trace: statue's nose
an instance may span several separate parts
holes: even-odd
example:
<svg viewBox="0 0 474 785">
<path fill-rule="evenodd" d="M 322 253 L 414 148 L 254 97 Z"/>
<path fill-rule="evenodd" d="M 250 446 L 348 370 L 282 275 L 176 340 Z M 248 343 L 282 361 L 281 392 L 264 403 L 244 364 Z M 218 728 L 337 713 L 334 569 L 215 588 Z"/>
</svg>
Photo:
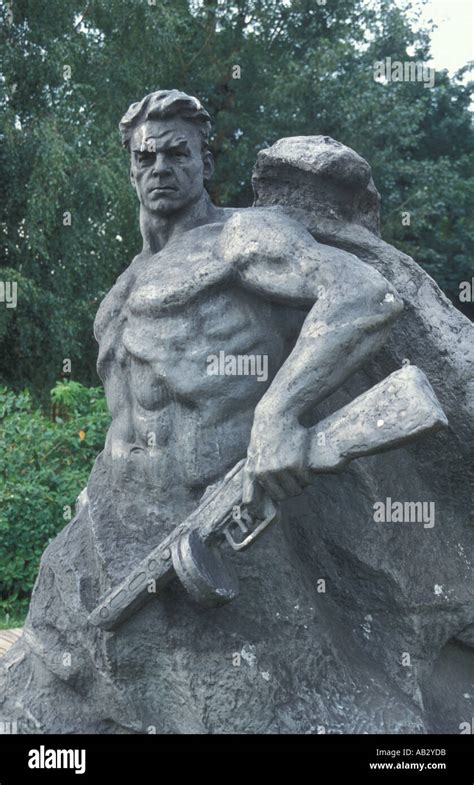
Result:
<svg viewBox="0 0 474 785">
<path fill-rule="evenodd" d="M 161 153 L 157 153 L 155 159 L 152 170 L 154 174 L 162 174 L 170 171 L 169 161 L 167 160 L 166 156 Z"/>
</svg>

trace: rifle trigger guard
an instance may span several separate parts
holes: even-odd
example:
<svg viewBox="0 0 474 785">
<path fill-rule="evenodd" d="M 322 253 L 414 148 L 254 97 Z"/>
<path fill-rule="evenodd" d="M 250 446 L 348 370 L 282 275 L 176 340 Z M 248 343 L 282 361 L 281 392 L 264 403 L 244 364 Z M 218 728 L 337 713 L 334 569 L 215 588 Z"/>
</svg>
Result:
<svg viewBox="0 0 474 785">
<path fill-rule="evenodd" d="M 228 542 L 234 551 L 241 551 L 247 549 L 264 531 L 269 525 L 279 520 L 279 509 L 270 498 L 267 497 L 266 504 L 268 511 L 266 517 L 258 523 L 256 527 L 252 529 L 253 519 L 245 508 L 238 519 L 232 514 L 229 523 L 224 531 L 225 536 Z M 236 540 L 233 535 L 237 527 L 247 535 L 243 540 Z"/>
</svg>

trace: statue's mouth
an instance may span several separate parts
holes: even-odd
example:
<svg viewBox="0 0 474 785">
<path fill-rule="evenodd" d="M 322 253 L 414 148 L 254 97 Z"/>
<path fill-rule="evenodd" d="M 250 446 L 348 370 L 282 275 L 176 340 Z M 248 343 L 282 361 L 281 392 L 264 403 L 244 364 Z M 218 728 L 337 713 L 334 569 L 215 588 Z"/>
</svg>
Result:
<svg viewBox="0 0 474 785">
<path fill-rule="evenodd" d="M 174 187 L 170 186 L 155 186 L 150 189 L 149 188 L 149 193 L 170 193 L 175 192 L 178 190 Z"/>
</svg>

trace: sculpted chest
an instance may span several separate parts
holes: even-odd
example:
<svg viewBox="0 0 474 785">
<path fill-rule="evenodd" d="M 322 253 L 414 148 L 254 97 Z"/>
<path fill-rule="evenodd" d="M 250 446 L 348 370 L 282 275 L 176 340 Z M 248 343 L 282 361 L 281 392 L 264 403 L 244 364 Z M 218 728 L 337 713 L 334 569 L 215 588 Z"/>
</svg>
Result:
<svg viewBox="0 0 474 785">
<path fill-rule="evenodd" d="M 153 317 L 164 316 L 177 312 L 203 289 L 224 279 L 229 272 L 229 265 L 225 265 L 216 253 L 216 242 L 222 229 L 221 223 L 197 228 L 172 241 L 159 253 L 146 257 L 139 255 L 119 278 L 102 302 L 97 313 L 94 325 L 94 332 L 97 340 L 101 345 L 109 332 L 119 333 L 119 328 L 131 318 Z"/>
<path fill-rule="evenodd" d="M 102 354 L 104 349 L 100 327 L 109 323 L 114 316 L 121 326 L 121 330 L 115 330 L 114 349 L 115 358 L 119 360 L 131 359 L 132 376 L 143 380 L 142 376 L 166 379 L 173 387 L 187 387 L 193 377 L 193 386 L 208 385 L 207 357 L 221 356 L 221 352 L 237 356 L 258 354 L 267 356 L 271 366 L 278 366 L 286 352 L 288 341 L 292 341 L 301 327 L 303 315 L 290 308 L 290 313 L 279 305 L 243 287 L 237 280 L 235 257 L 223 251 L 220 240 L 224 224 L 217 223 L 199 227 L 188 232 L 171 242 L 159 253 L 146 259 L 138 259 L 121 278 L 101 306 L 96 323 Z"/>
<path fill-rule="evenodd" d="M 146 262 L 138 273 L 124 306 L 125 325 L 122 344 L 133 357 L 145 361 L 159 362 L 171 358 L 177 362 L 180 355 L 202 364 L 209 353 L 216 353 L 223 348 L 230 352 L 250 351 L 269 343 L 264 339 L 281 332 L 275 324 L 275 305 L 239 285 L 232 262 L 221 252 L 218 241 L 222 230 L 222 224 L 212 224 L 190 231 Z"/>
<path fill-rule="evenodd" d="M 222 224 L 210 224 L 192 230 L 171 241 L 162 251 L 146 260 L 137 274 L 134 285 L 126 304 L 127 312 L 134 316 L 163 316 L 179 310 L 206 289 L 216 285 L 228 278 L 231 272 L 231 264 L 225 260 L 218 250 L 218 241 L 222 228 Z"/>
</svg>

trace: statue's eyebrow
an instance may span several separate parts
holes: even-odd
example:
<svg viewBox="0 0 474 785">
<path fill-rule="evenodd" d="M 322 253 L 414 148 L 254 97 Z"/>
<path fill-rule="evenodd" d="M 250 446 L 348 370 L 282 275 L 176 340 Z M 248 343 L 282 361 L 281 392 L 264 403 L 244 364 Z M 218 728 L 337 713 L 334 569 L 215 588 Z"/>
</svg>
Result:
<svg viewBox="0 0 474 785">
<path fill-rule="evenodd" d="M 171 138 L 171 139 L 161 141 L 160 138 L 170 133 L 171 132 L 165 132 L 157 137 L 148 137 L 141 142 L 136 142 L 132 148 L 133 152 L 150 152 L 150 142 L 155 143 L 155 149 L 164 150 L 174 150 L 185 151 L 189 149 L 186 137 Z"/>
<path fill-rule="evenodd" d="M 188 149 L 188 143 L 186 138 L 183 138 L 176 141 L 171 140 L 167 143 L 166 141 L 161 147 L 161 149 L 170 149 L 175 150 L 184 151 Z"/>
</svg>

